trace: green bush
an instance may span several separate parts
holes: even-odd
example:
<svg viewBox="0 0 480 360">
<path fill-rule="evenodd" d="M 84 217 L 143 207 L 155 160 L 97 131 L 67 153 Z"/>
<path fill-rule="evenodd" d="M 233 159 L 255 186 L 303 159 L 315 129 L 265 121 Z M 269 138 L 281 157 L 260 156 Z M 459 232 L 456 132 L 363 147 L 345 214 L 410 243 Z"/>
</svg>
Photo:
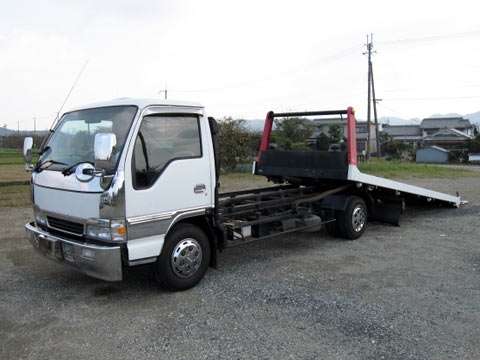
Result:
<svg viewBox="0 0 480 360">
<path fill-rule="evenodd" d="M 238 164 L 247 163 L 251 161 L 255 155 L 260 141 L 260 134 L 248 130 L 245 125 L 245 120 L 235 120 L 231 118 L 224 118 L 218 122 L 218 138 L 220 163 L 221 169 L 225 171 L 233 171 Z"/>
<path fill-rule="evenodd" d="M 302 118 L 284 118 L 282 119 L 275 120 L 276 129 L 272 132 L 272 141 L 280 148 L 284 150 L 297 150 L 308 149 L 307 139 L 311 137 L 314 131 L 315 127 L 312 121 Z"/>
</svg>

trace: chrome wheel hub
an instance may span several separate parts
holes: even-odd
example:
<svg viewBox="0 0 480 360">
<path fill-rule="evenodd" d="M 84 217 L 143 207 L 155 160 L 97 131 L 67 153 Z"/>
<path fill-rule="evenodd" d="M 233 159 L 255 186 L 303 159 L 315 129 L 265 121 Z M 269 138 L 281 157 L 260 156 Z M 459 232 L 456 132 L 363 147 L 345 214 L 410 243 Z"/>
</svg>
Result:
<svg viewBox="0 0 480 360">
<path fill-rule="evenodd" d="M 364 227 L 366 223 L 366 221 L 367 215 L 365 210 L 364 207 L 359 205 L 359 206 L 355 207 L 352 214 L 352 226 L 354 231 L 356 232 L 360 232 Z"/>
<path fill-rule="evenodd" d="M 195 239 L 191 238 L 187 238 L 178 242 L 173 251 L 171 258 L 171 265 L 174 273 L 178 276 L 182 278 L 187 278 L 193 275 L 200 267 L 202 260 L 202 250 L 200 245 Z"/>
</svg>

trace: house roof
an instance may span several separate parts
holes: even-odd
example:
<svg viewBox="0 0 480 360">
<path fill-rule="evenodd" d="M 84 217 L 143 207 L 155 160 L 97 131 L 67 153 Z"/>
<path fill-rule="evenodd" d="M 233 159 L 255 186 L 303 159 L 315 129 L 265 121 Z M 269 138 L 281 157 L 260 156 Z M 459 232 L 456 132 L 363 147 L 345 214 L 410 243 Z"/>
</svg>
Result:
<svg viewBox="0 0 480 360">
<path fill-rule="evenodd" d="M 342 125 L 346 123 L 346 118 L 334 117 L 336 118 L 322 118 L 312 119 L 312 122 L 317 125 L 327 126 L 328 125 L 334 125 L 339 124 L 337 125 Z"/>
<path fill-rule="evenodd" d="M 441 147 L 437 146 L 433 145 L 435 146 L 430 146 L 422 148 L 417 149 L 416 154 L 417 152 L 417 156 L 421 153 L 434 151 L 437 152 L 446 153 L 448 154 L 449 152 L 450 151 Z"/>
<path fill-rule="evenodd" d="M 447 153 L 450 152 L 446 149 L 438 146 L 432 145 L 434 146 L 430 146 L 429 148 L 437 150 L 443 152 Z"/>
<path fill-rule="evenodd" d="M 451 117 L 449 118 L 427 118 L 423 119 L 420 125 L 421 129 L 430 129 L 451 128 L 471 128 L 472 125 L 469 120 L 461 117 Z"/>
<path fill-rule="evenodd" d="M 463 132 L 456 129 L 450 128 L 452 129 L 442 129 L 436 132 L 435 133 L 425 137 L 424 140 L 428 141 L 443 140 L 461 140 L 472 139 L 472 136 L 469 135 Z"/>
<path fill-rule="evenodd" d="M 418 125 L 384 125 L 383 130 L 383 132 L 391 136 L 395 136 L 396 137 L 401 136 L 405 137 L 406 136 L 421 136 L 422 132 L 420 126 Z"/>
</svg>

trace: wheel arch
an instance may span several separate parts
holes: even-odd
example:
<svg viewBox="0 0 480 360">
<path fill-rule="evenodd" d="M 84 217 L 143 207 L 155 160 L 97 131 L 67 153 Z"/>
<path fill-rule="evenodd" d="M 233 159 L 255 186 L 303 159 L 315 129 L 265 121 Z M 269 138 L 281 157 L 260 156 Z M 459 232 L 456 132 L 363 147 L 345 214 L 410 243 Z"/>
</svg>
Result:
<svg viewBox="0 0 480 360">
<path fill-rule="evenodd" d="M 210 245 L 211 254 L 210 255 L 210 266 L 216 268 L 217 266 L 217 258 L 218 240 L 211 218 L 209 214 L 204 212 L 203 214 L 192 214 L 177 218 L 172 223 L 164 236 L 168 236 L 172 231 L 181 226 L 186 224 L 195 226 L 201 229 L 206 235 L 209 241 Z"/>
</svg>

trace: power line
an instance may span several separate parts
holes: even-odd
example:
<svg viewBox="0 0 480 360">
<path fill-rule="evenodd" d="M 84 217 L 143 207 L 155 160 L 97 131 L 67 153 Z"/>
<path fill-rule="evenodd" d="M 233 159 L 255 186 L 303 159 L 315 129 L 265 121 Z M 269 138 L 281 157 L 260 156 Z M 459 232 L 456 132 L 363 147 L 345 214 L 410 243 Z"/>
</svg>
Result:
<svg viewBox="0 0 480 360">
<path fill-rule="evenodd" d="M 336 61 L 353 54 L 358 50 L 358 46 L 354 46 L 339 51 L 330 55 L 324 56 L 320 58 L 303 65 L 300 65 L 294 68 L 279 72 L 272 75 L 245 81 L 234 83 L 229 85 L 209 88 L 187 89 L 169 89 L 168 91 L 176 93 L 195 93 L 218 92 L 228 91 L 250 86 L 255 84 L 269 81 L 280 76 L 286 76 L 302 72 L 310 71 L 307 69 L 314 69 L 317 65 Z M 480 29 L 465 32 L 435 35 L 381 41 L 377 42 L 383 45 L 407 44 L 417 42 L 425 42 L 438 41 L 446 39 L 480 35 Z M 166 93 L 166 89 L 162 89 L 159 93 Z"/>
<path fill-rule="evenodd" d="M 353 54 L 359 50 L 359 46 L 353 46 L 355 47 L 346 48 L 333 54 L 321 57 L 306 64 L 302 65 L 267 76 L 255 79 L 235 83 L 230 85 L 219 87 L 205 88 L 184 90 L 180 89 L 170 89 L 171 92 L 186 93 L 218 92 L 236 89 L 250 86 L 259 83 L 266 82 L 280 76 L 286 76 L 302 72 L 309 71 L 308 68 L 312 69 L 315 65 L 333 62 Z M 163 90 L 159 91 L 163 93 Z"/>
<path fill-rule="evenodd" d="M 441 100 L 445 100 L 466 99 L 471 99 L 480 98 L 480 96 L 476 95 L 472 95 L 474 96 L 455 96 L 435 97 L 415 97 L 395 98 L 385 98 L 382 100 L 391 101 L 420 101 Z"/>
<path fill-rule="evenodd" d="M 379 43 L 383 45 L 406 44 L 418 42 L 429 42 L 442 40 L 456 38 L 467 37 L 471 36 L 480 35 L 480 29 L 478 29 L 469 31 L 456 33 L 444 34 L 433 35 L 421 37 L 416 37 L 400 39 L 393 40 L 379 41 Z"/>
</svg>

